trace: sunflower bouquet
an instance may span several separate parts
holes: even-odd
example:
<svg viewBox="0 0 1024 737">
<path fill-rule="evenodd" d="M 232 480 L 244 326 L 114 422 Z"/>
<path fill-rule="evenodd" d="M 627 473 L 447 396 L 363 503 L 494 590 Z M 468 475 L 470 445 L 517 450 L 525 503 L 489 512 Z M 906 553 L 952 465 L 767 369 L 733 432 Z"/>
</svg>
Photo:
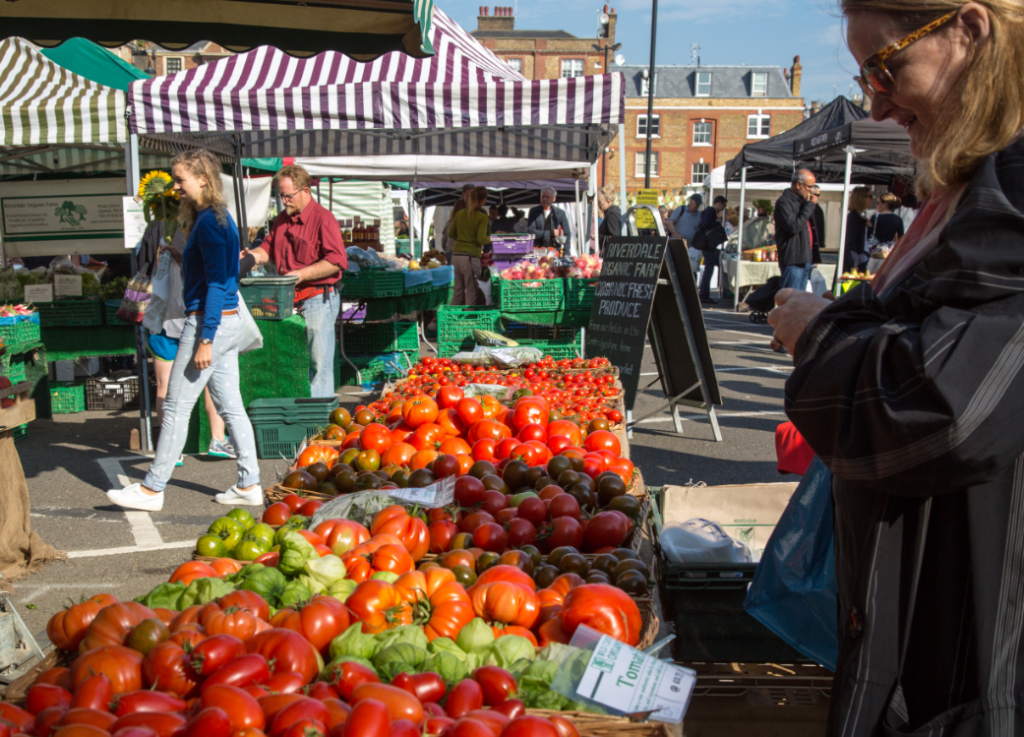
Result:
<svg viewBox="0 0 1024 737">
<path fill-rule="evenodd" d="M 154 170 L 150 172 L 143 177 L 140 183 L 138 195 L 144 206 L 144 212 L 147 224 L 162 220 L 164 224 L 164 233 L 163 238 L 166 244 L 170 244 L 176 227 L 179 207 L 179 195 L 173 188 L 173 181 L 169 173 Z"/>
</svg>

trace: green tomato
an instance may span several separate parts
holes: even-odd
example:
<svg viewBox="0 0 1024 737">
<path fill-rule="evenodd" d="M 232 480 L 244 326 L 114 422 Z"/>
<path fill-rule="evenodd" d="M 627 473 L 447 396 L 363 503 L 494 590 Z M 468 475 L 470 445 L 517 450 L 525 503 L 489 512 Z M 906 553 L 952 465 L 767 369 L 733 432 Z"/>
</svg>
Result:
<svg viewBox="0 0 1024 737">
<path fill-rule="evenodd" d="M 510 502 L 510 507 L 517 508 L 525 499 L 529 498 L 538 497 L 538 494 L 534 492 L 522 492 L 513 496 Z"/>
<path fill-rule="evenodd" d="M 208 534 L 216 535 L 221 538 L 227 551 L 233 550 L 241 540 L 245 531 L 242 525 L 235 520 L 229 517 L 221 517 L 214 521 L 208 530 Z"/>
<path fill-rule="evenodd" d="M 257 523 L 250 511 L 237 507 L 228 512 L 227 516 L 237 521 L 247 530 Z"/>
<path fill-rule="evenodd" d="M 268 547 L 273 544 L 275 534 L 275 530 L 268 525 L 260 523 L 251 527 L 246 531 L 245 538 L 252 538 L 266 543 Z"/>
<path fill-rule="evenodd" d="M 211 557 L 224 557 L 226 550 L 222 539 L 216 535 L 208 534 L 200 537 L 197 542 L 196 549 L 196 554 Z"/>
<path fill-rule="evenodd" d="M 232 551 L 237 559 L 241 561 L 253 561 L 261 555 L 269 551 L 269 544 L 259 540 L 251 539 L 246 538 Z"/>
</svg>

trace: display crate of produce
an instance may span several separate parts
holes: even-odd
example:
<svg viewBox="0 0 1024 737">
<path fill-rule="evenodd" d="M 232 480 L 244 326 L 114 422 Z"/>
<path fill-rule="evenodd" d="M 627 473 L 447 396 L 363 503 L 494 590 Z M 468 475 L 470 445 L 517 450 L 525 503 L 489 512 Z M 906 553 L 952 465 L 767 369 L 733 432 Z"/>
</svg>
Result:
<svg viewBox="0 0 1024 737">
<path fill-rule="evenodd" d="M 51 413 L 56 414 L 70 414 L 86 411 L 86 387 L 84 382 L 56 382 L 50 385 L 51 399 Z"/>
<path fill-rule="evenodd" d="M 534 236 L 527 234 L 492 234 L 491 241 L 495 256 L 502 255 L 527 254 L 532 253 L 534 244 Z"/>
<path fill-rule="evenodd" d="M 90 326 L 103 324 L 104 303 L 96 299 L 81 297 L 67 297 L 47 303 L 43 301 L 35 305 L 39 312 L 41 326 L 46 327 L 71 326 Z"/>
<path fill-rule="evenodd" d="M 354 297 L 372 297 L 377 298 L 402 296 L 404 289 L 404 272 L 381 269 L 362 268 L 359 272 L 345 272 L 342 281 L 343 287 L 342 296 L 345 300 Z"/>
<path fill-rule="evenodd" d="M 438 341 L 452 343 L 460 343 L 467 338 L 472 339 L 474 330 L 484 330 L 494 332 L 500 332 L 500 311 L 496 309 L 473 306 L 457 306 L 447 305 L 440 308 L 437 312 Z"/>
<path fill-rule="evenodd" d="M 27 315 L 18 315 L 7 317 L 0 317 L 0 339 L 9 345 L 20 343 L 36 341 L 40 340 L 40 319 L 38 311 Z"/>
<path fill-rule="evenodd" d="M 564 292 L 563 279 L 519 280 L 507 280 L 492 276 L 492 301 L 498 304 L 502 311 L 518 312 L 564 310 Z"/>
<path fill-rule="evenodd" d="M 579 357 L 582 353 L 582 334 L 580 328 L 555 325 L 548 325 L 526 324 L 503 320 L 502 334 L 523 346 L 533 347 L 541 350 L 544 355 L 549 355 L 556 360 Z"/>
<path fill-rule="evenodd" d="M 256 277 L 240 279 L 239 292 L 254 319 L 261 320 L 283 320 L 293 315 L 294 311 L 295 289 L 298 279 L 294 277 Z"/>
<path fill-rule="evenodd" d="M 345 353 L 378 354 L 399 351 L 419 351 L 419 339 L 417 323 L 413 322 L 365 322 L 361 323 L 343 323 Z"/>
<path fill-rule="evenodd" d="M 677 639 L 672 643 L 676 662 L 800 663 L 808 660 L 744 610 L 744 600 L 757 568 L 757 563 L 708 563 L 680 565 L 669 561 L 661 544 L 667 493 L 690 492 L 682 487 L 662 487 L 652 496 L 651 517 L 654 524 L 653 536 L 658 570 L 657 579 L 666 618 L 674 624 Z M 721 521 L 728 532 L 756 547 L 763 544 L 796 487 L 794 483 L 708 487 L 696 491 L 716 495 L 718 508 L 703 515 L 695 508 L 692 516 L 712 519 L 728 515 L 728 523 Z M 762 503 L 769 495 L 779 508 L 777 513 L 763 510 L 756 514 L 747 507 L 738 506 L 731 512 L 720 511 L 729 506 L 730 498 L 740 500 L 753 493 Z M 731 520 L 742 520 L 742 524 L 734 527 Z"/>
<path fill-rule="evenodd" d="M 573 311 L 591 311 L 599 279 L 565 278 L 565 309 Z"/>
<path fill-rule="evenodd" d="M 12 384 L 17 384 L 26 380 L 26 372 L 25 363 L 21 361 L 12 361 L 3 374 L 11 381 Z"/>
<path fill-rule="evenodd" d="M 314 435 L 328 424 L 331 411 L 339 406 L 337 398 L 300 398 L 258 399 L 249 404 L 248 411 L 256 438 L 258 455 L 262 458 L 280 458 L 292 459 L 303 440 Z"/>
<path fill-rule="evenodd" d="M 119 299 L 114 300 L 106 300 L 104 303 L 104 323 L 110 325 L 125 325 L 122 321 L 117 318 L 117 313 L 121 305 L 123 300 Z"/>
<path fill-rule="evenodd" d="M 433 287 L 433 282 L 430 270 L 421 269 L 417 270 L 413 269 L 409 269 L 403 272 L 403 280 L 404 292 L 407 294 L 415 294 L 430 291 Z"/>
<path fill-rule="evenodd" d="M 96 378 L 91 377 L 86 380 L 85 391 L 86 409 L 90 411 L 104 410 L 109 411 L 139 409 L 138 377 L 132 371 L 118 371 L 106 377 Z"/>
<path fill-rule="evenodd" d="M 358 369 L 358 377 L 351 364 L 343 359 L 336 360 L 335 364 L 336 382 L 337 386 L 352 386 L 369 383 L 376 384 L 391 379 L 396 379 L 404 375 L 418 359 L 418 352 L 395 352 L 382 354 L 362 355 L 352 355 L 346 354 L 346 358 Z"/>
</svg>

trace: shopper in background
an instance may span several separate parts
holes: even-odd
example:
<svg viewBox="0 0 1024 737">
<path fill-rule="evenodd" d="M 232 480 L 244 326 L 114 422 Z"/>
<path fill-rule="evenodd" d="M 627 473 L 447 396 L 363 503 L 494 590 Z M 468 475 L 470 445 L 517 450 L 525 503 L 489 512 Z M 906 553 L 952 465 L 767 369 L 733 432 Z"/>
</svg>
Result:
<svg viewBox="0 0 1024 737">
<path fill-rule="evenodd" d="M 869 258 L 867 250 L 867 236 L 869 223 L 864 213 L 871 205 L 873 201 L 873 195 L 870 187 L 856 187 L 850 194 L 846 224 L 846 237 L 844 248 L 843 273 L 863 269 L 866 265 Z"/>
<path fill-rule="evenodd" d="M 664 223 L 668 232 L 672 237 L 684 239 L 688 247 L 692 245 L 692 241 L 700 222 L 700 208 L 702 204 L 702 197 L 698 192 L 690 196 L 685 206 L 681 205 L 674 210 Z"/>
<path fill-rule="evenodd" d="M 777 340 L 794 356 L 795 368 L 786 385 L 785 407 L 792 422 L 831 471 L 839 645 L 827 735 L 929 735 L 936 737 L 1024 734 L 1024 628 L 1021 623 L 1024 580 L 1024 435 L 1018 428 L 1024 408 L 1024 366 L 1019 349 L 1024 328 L 1024 143 L 1019 132 L 1024 128 L 1024 14 L 1019 0 L 842 0 L 848 39 L 875 121 L 891 119 L 906 127 L 919 174 L 917 187 L 926 197 L 917 217 L 872 280 L 831 303 L 810 294 L 781 290 L 769 319 Z"/>
<path fill-rule="evenodd" d="M 520 233 L 524 234 L 527 233 L 528 224 L 523 210 L 519 209 L 513 209 L 513 220 L 514 224 L 513 231 L 516 233 Z"/>
<path fill-rule="evenodd" d="M 314 200 L 310 190 L 310 178 L 305 169 L 297 165 L 287 165 L 275 175 L 278 191 L 286 209 L 275 218 L 262 245 L 249 251 L 259 264 L 274 261 L 278 274 L 297 276 L 299 280 L 295 289 L 295 308 L 305 319 L 312 397 L 334 397 L 334 363 L 336 352 L 336 323 L 340 306 L 340 297 L 335 287 L 348 263 L 339 225 L 333 214 Z"/>
<path fill-rule="evenodd" d="M 209 384 L 216 409 L 225 419 L 237 446 L 238 482 L 215 499 L 220 504 L 263 505 L 254 434 L 241 397 L 237 349 L 244 330 L 238 308 L 239 233 L 226 207 L 220 176 L 221 162 L 213 153 L 201 149 L 178 154 L 172 161 L 172 175 L 180 198 L 179 223 L 189 237 L 182 257 L 186 318 L 173 363 L 156 456 L 143 482 L 107 491 L 108 500 L 124 508 L 152 511 L 162 510 L 165 489 L 186 441 L 191 413 L 201 391 Z"/>
<path fill-rule="evenodd" d="M 597 206 L 602 220 L 598 230 L 598 238 L 599 250 L 602 255 L 608 238 L 621 236 L 621 209 L 615 204 L 617 197 L 617 192 L 613 185 L 605 185 L 598 190 L 597 197 Z"/>
<path fill-rule="evenodd" d="M 474 305 L 485 304 L 477 282 L 482 276 L 481 258 L 484 247 L 490 245 L 487 214 L 480 208 L 477 190 L 468 193 L 467 207 L 454 215 L 448 234 L 455 242 L 452 263 L 454 270 L 454 289 L 452 305 Z"/>
<path fill-rule="evenodd" d="M 561 247 L 556 238 L 569 235 L 570 229 L 568 218 L 565 212 L 553 206 L 557 196 L 555 189 L 546 186 L 541 192 L 540 196 L 541 204 L 530 209 L 527 218 L 527 232 L 535 236 L 534 247 L 554 248 L 560 251 Z"/>
<path fill-rule="evenodd" d="M 901 199 L 891 192 L 886 192 L 876 200 L 876 214 L 872 222 L 872 237 L 880 244 L 892 243 L 905 234 L 903 219 L 895 212 L 901 208 Z"/>
<path fill-rule="evenodd" d="M 776 231 L 776 239 L 779 265 L 781 272 L 781 288 L 793 288 L 802 291 L 806 289 L 813 268 L 811 243 L 812 239 L 810 220 L 813 216 L 816 205 L 811 199 L 811 189 L 815 184 L 815 175 L 804 168 L 794 172 L 790 189 L 785 190 L 776 202 L 773 214 Z"/>
<path fill-rule="evenodd" d="M 903 221 L 905 233 L 909 229 L 915 218 L 918 210 L 920 206 L 920 202 L 914 193 L 909 192 L 900 197 L 902 205 L 897 212 Z"/>
<path fill-rule="evenodd" d="M 720 268 L 720 250 L 722 243 L 714 243 L 706 238 L 720 232 L 725 240 L 724 228 L 717 230 L 721 214 L 727 206 L 727 199 L 723 196 L 716 196 L 712 205 L 701 212 L 698 231 L 703 231 L 705 235 L 701 239 L 706 247 L 701 250 L 704 268 L 701 277 L 699 288 L 699 295 L 702 303 L 717 304 L 717 300 L 710 297 L 710 289 L 714 271 Z"/>
<path fill-rule="evenodd" d="M 814 212 L 810 220 L 812 232 L 812 264 L 818 264 L 822 263 L 820 252 L 825 243 L 825 218 L 823 210 L 819 203 L 821 189 L 818 185 L 814 185 L 811 189 L 811 194 L 810 199 L 815 205 Z"/>
<path fill-rule="evenodd" d="M 467 208 L 466 199 L 460 199 L 454 203 L 451 215 L 444 227 L 442 240 L 443 246 L 442 250 L 445 256 L 446 264 L 451 265 L 455 244 L 455 239 L 449 235 L 453 221 L 456 215 Z"/>
</svg>

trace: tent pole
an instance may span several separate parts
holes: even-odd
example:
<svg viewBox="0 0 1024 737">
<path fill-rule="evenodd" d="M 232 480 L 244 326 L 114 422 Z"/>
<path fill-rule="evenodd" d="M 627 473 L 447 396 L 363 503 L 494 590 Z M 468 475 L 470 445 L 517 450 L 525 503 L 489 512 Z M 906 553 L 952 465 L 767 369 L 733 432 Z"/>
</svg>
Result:
<svg viewBox="0 0 1024 737">
<path fill-rule="evenodd" d="M 593 235 L 591 253 L 597 255 L 600 251 L 598 232 L 598 207 L 596 177 L 596 162 L 592 167 L 590 185 L 591 193 L 593 197 L 591 209 L 592 233 Z"/>
<path fill-rule="evenodd" d="M 851 177 L 854 149 L 851 145 L 845 149 L 846 156 L 842 208 L 843 217 L 841 221 L 839 253 L 832 288 L 834 296 L 838 296 L 841 288 L 840 276 L 843 270 L 846 241 L 846 220 L 849 204 Z"/>
<path fill-rule="evenodd" d="M 741 168 L 741 178 L 738 229 L 739 230 L 736 266 L 733 288 L 734 296 L 734 311 L 738 311 L 739 294 L 739 279 L 742 260 L 743 248 L 743 231 L 745 211 L 745 194 L 747 167 L 745 166 Z"/>
<path fill-rule="evenodd" d="M 625 169 L 626 165 L 625 154 L 625 135 L 624 124 L 620 123 L 618 127 L 619 151 L 619 163 L 620 199 L 619 206 L 622 213 L 621 222 L 621 236 L 627 235 L 625 214 L 628 208 L 626 197 L 626 176 Z"/>
<path fill-rule="evenodd" d="M 579 179 L 574 179 L 576 210 L 575 215 L 577 231 L 577 235 L 575 249 L 577 251 L 582 252 L 581 246 L 583 237 L 583 219 L 581 202 L 580 198 Z M 571 255 L 576 255 L 573 246 L 570 244 L 570 249 Z"/>
</svg>

